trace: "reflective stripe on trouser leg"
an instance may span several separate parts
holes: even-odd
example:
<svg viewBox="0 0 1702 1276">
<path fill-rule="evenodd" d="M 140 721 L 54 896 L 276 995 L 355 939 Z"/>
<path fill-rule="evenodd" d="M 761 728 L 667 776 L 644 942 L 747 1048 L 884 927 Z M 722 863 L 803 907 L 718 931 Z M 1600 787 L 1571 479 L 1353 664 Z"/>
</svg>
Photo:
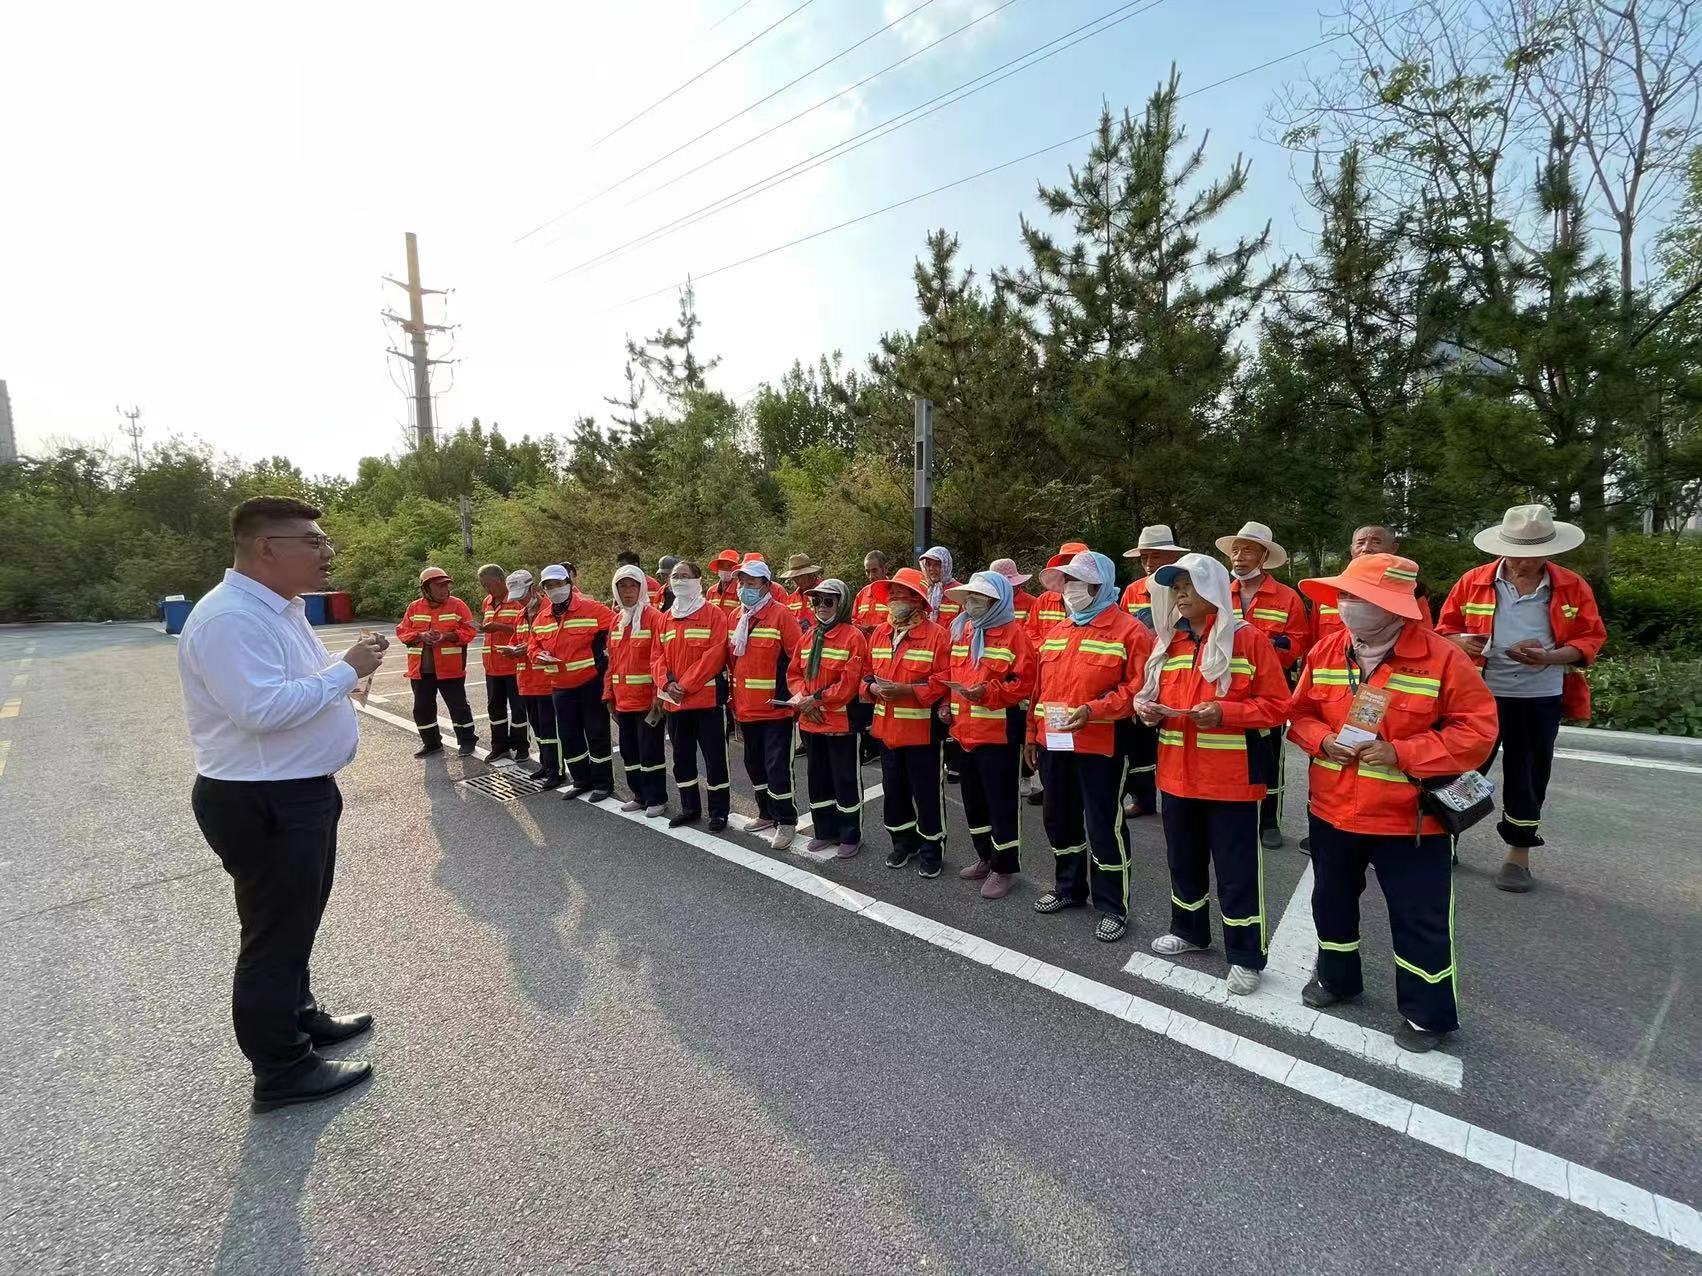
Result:
<svg viewBox="0 0 1702 1276">
<path fill-rule="evenodd" d="M 544 769 L 544 774 L 561 774 L 561 753 L 556 731 L 553 703 L 550 694 L 523 697 L 534 734 L 537 738 L 539 759 Z"/>
<path fill-rule="evenodd" d="M 976 746 L 965 750 L 961 784 L 963 801 L 968 815 L 972 791 L 981 803 L 982 816 L 971 815 L 972 834 L 976 825 L 984 825 L 987 831 L 975 840 L 978 858 L 989 861 L 993 871 L 1012 875 L 1020 870 L 1020 769 L 1017 749 L 1007 743 Z"/>
<path fill-rule="evenodd" d="M 1367 851 L 1387 901 L 1396 972 L 1396 997 L 1400 1013 L 1419 1027 L 1433 1031 L 1451 1031 L 1458 1027 L 1457 998 L 1458 969 L 1454 940 L 1454 899 L 1448 840 L 1443 834 L 1424 836 L 1415 847 L 1411 836 L 1369 838 Z"/>
<path fill-rule="evenodd" d="M 439 681 L 438 688 L 449 714 L 458 742 L 465 743 L 476 739 L 476 731 L 470 706 L 466 694 L 464 677 Z"/>
<path fill-rule="evenodd" d="M 919 845 L 913 793 L 908 765 L 904 756 L 905 750 L 887 747 L 879 755 L 882 769 L 884 824 L 893 848 L 900 851 L 914 851 Z"/>
<path fill-rule="evenodd" d="M 764 729 L 767 724 L 760 722 L 740 723 L 747 776 L 753 787 L 759 818 L 766 820 L 774 818 L 769 786 L 766 756 L 763 747 Z"/>
<path fill-rule="evenodd" d="M 441 743 L 441 731 L 437 723 L 436 702 L 437 697 L 435 680 L 423 675 L 412 682 L 412 717 L 422 742 L 428 746 Z"/>
<path fill-rule="evenodd" d="M 1071 904 L 1086 904 L 1088 897 L 1087 843 L 1082 801 L 1076 776 L 1076 766 L 1080 755 L 1072 753 L 1054 753 L 1041 749 L 1039 770 L 1043 788 L 1043 821 L 1048 841 L 1054 853 L 1055 895 Z"/>
<path fill-rule="evenodd" d="M 831 755 L 830 742 L 832 738 L 825 733 L 801 732 L 805 753 L 805 782 L 814 838 L 838 842 L 840 825 L 835 794 L 834 760 Z"/>
<path fill-rule="evenodd" d="M 1263 893 L 1263 871 L 1259 805 L 1255 802 L 1205 802 L 1210 848 L 1226 954 L 1230 963 L 1261 971 L 1266 965 L 1267 927 Z"/>
<path fill-rule="evenodd" d="M 487 674 L 485 681 L 487 712 L 491 735 L 490 749 L 494 753 L 504 752 L 511 747 L 509 721 L 510 705 L 514 695 L 515 676 L 511 675 L 497 675 Z"/>
<path fill-rule="evenodd" d="M 1316 969 L 1317 977 L 1331 991 L 1344 996 L 1356 996 L 1363 990 L 1359 924 L 1359 902 L 1365 887 L 1365 871 L 1370 859 L 1368 844 L 1361 835 L 1344 832 L 1313 814 L 1308 819 L 1314 882 L 1311 905 L 1319 947 Z M 1412 838 L 1402 838 L 1406 845 L 1412 848 Z"/>
<path fill-rule="evenodd" d="M 1147 726 L 1136 719 L 1130 719 L 1130 776 L 1125 788 L 1147 812 L 1156 812 L 1158 804 L 1156 781 L 1158 738 L 1157 728 Z"/>
<path fill-rule="evenodd" d="M 1209 892 L 1210 824 L 1208 804 L 1204 799 L 1187 798 L 1164 792 L 1160 798 L 1161 820 L 1165 835 L 1170 881 L 1171 920 L 1170 932 L 1192 944 L 1204 946 L 1210 943 L 1210 896 Z"/>
<path fill-rule="evenodd" d="M 860 844 L 862 836 L 862 814 L 865 800 L 862 772 L 862 738 L 854 732 L 846 737 L 837 737 L 843 742 L 835 747 L 841 751 L 840 760 L 835 769 L 836 793 L 839 802 L 838 809 L 841 845 Z"/>
<path fill-rule="evenodd" d="M 797 819 L 792 768 L 794 727 L 791 719 L 744 724 L 748 767 L 754 758 L 761 774 L 752 773 L 753 784 L 766 785 L 769 817 L 782 825 L 796 825 Z"/>
<path fill-rule="evenodd" d="M 727 819 L 730 813 L 730 757 L 726 727 L 730 711 L 722 707 L 691 711 L 698 716 L 697 736 L 704 761 L 708 799 L 708 813 L 711 818 Z"/>
<path fill-rule="evenodd" d="M 983 772 L 983 753 L 996 746 L 979 746 L 965 749 L 960 775 L 960 795 L 971 841 L 977 857 L 981 862 L 990 863 L 993 857 L 993 833 L 988 788 L 989 776 Z"/>
<path fill-rule="evenodd" d="M 672 745 L 674 779 L 682 813 L 697 813 L 702 811 L 702 795 L 699 787 L 697 761 L 700 714 L 711 711 L 678 710 L 668 714 L 666 724 Z M 720 709 L 712 710 L 715 716 L 714 730 L 718 733 L 720 728 Z"/>
<path fill-rule="evenodd" d="M 1092 906 L 1101 913 L 1123 918 L 1128 916 L 1130 867 L 1122 800 L 1128 765 L 1127 756 L 1117 755 L 1078 754 L 1076 759 L 1079 797 L 1089 849 L 1089 883 Z"/>
<path fill-rule="evenodd" d="M 1496 828 L 1504 843 L 1516 849 L 1530 849 L 1546 844 L 1538 831 L 1552 767 L 1553 756 L 1561 714 L 1561 696 L 1528 699 L 1497 697 L 1502 757 L 1501 817 Z"/>
</svg>

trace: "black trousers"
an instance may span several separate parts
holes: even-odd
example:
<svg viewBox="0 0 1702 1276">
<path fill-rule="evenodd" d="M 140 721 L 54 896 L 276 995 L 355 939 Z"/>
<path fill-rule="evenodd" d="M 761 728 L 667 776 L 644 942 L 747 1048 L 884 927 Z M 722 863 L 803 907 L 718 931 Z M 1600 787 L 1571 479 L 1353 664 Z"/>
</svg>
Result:
<svg viewBox="0 0 1702 1276">
<path fill-rule="evenodd" d="M 1269 922 L 1264 900 L 1260 814 L 1255 803 L 1179 797 L 1167 792 L 1162 796 L 1162 812 L 1171 882 L 1171 933 L 1201 947 L 1210 943 L 1210 874 L 1215 873 L 1225 951 L 1230 963 L 1255 970 L 1265 969 L 1269 937 Z"/>
<path fill-rule="evenodd" d="M 1128 759 L 1117 756 L 1041 750 L 1040 772 L 1044 790 L 1043 823 L 1055 856 L 1055 894 L 1076 906 L 1091 901 L 1097 911 L 1126 919 L 1128 915 L 1130 864 L 1121 798 Z"/>
<path fill-rule="evenodd" d="M 1249 748 L 1262 750 L 1265 755 L 1266 774 L 1272 778 L 1267 783 L 1266 796 L 1259 802 L 1259 827 L 1261 831 L 1279 826 L 1284 804 L 1285 780 L 1285 757 L 1283 741 L 1287 729 L 1285 724 L 1280 727 L 1256 733 L 1249 743 Z"/>
<path fill-rule="evenodd" d="M 920 854 L 924 862 L 942 862 L 945 836 L 944 811 L 944 768 L 941 742 L 935 739 L 922 745 L 895 747 L 885 745 L 881 754 L 884 822 L 894 849 Z"/>
<path fill-rule="evenodd" d="M 553 690 L 552 699 L 556 722 L 556 732 L 563 765 L 575 785 L 613 791 L 612 753 L 608 710 L 603 700 L 601 679 L 597 678 L 574 688 Z"/>
<path fill-rule="evenodd" d="M 538 744 L 539 760 L 544 769 L 540 774 L 558 777 L 561 773 L 561 752 L 557 734 L 557 727 L 552 697 L 546 694 L 522 697 L 527 716 Z"/>
<path fill-rule="evenodd" d="M 872 733 L 874 704 L 857 697 L 846 707 L 852 730 L 859 738 L 859 761 L 866 764 L 878 756 L 882 747 L 881 742 Z"/>
<path fill-rule="evenodd" d="M 624 777 L 634 799 L 649 807 L 665 804 L 667 796 L 666 783 L 666 750 L 663 723 L 649 724 L 647 711 L 621 711 L 617 713 L 619 747 Z"/>
<path fill-rule="evenodd" d="M 1309 822 L 1312 866 L 1315 875 L 1312 907 L 1319 943 L 1317 976 L 1331 991 L 1350 997 L 1362 991 L 1358 901 L 1364 890 L 1366 866 L 1374 867 L 1388 908 L 1395 963 L 1397 1004 L 1401 1014 L 1420 1028 L 1439 1032 L 1457 1029 L 1457 966 L 1454 950 L 1454 905 L 1450 838 L 1440 833 L 1415 840 L 1411 835 L 1383 836 L 1346 832 L 1312 815 Z"/>
<path fill-rule="evenodd" d="M 527 718 L 525 708 L 517 689 L 517 676 L 513 674 L 504 675 L 487 673 L 485 680 L 487 695 L 487 711 L 491 732 L 491 746 L 493 753 L 511 749 L 517 756 L 527 751 Z"/>
<path fill-rule="evenodd" d="M 1008 743 L 986 744 L 964 749 L 961 777 L 961 794 L 971 838 L 979 860 L 990 863 L 992 871 L 1013 875 L 1020 871 L 1020 812 L 1019 790 L 1021 749 Z"/>
<path fill-rule="evenodd" d="M 754 789 L 760 818 L 774 821 L 782 825 L 795 825 L 798 819 L 794 793 L 792 769 L 794 722 L 790 719 L 756 720 L 741 723 L 746 770 Z"/>
<path fill-rule="evenodd" d="M 202 833 L 232 879 L 242 938 L 233 978 L 232 1011 L 237 1042 L 261 1082 L 277 1079 L 305 1062 L 312 1049 L 304 1024 L 317 1008 L 310 984 L 309 959 L 334 878 L 337 825 L 344 805 L 333 777 L 284 781 L 236 782 L 197 777 L 192 794 L 192 808 Z"/>
<path fill-rule="evenodd" d="M 835 734 L 801 731 L 806 757 L 807 787 L 814 838 L 850 845 L 861 842 L 862 786 L 858 736 L 853 732 Z"/>
<path fill-rule="evenodd" d="M 1124 795 L 1135 799 L 1144 812 L 1157 811 L 1156 777 L 1158 741 L 1157 728 L 1147 726 L 1135 718 L 1118 720 L 1115 727 L 1117 747 L 1129 760 L 1129 770 L 1125 785 Z"/>
<path fill-rule="evenodd" d="M 420 676 L 412 681 L 413 697 L 412 716 L 423 744 L 430 745 L 441 744 L 441 731 L 438 724 L 436 702 L 440 695 L 448 712 L 458 742 L 476 739 L 476 730 L 471 709 L 466 695 L 464 676 L 451 679 L 439 679 L 423 669 Z"/>
<path fill-rule="evenodd" d="M 1533 698 L 1496 697 L 1500 731 L 1495 747 L 1479 771 L 1487 776 L 1499 752 L 1502 756 L 1501 817 L 1496 829 L 1507 847 L 1525 850 L 1546 845 L 1539 833 L 1542 808 L 1551 774 L 1553 756 L 1562 714 L 1560 696 Z"/>
<path fill-rule="evenodd" d="M 673 753 L 673 772 L 682 812 L 692 814 L 703 812 L 703 798 L 699 787 L 698 758 L 701 753 L 708 786 L 708 812 L 711 818 L 726 819 L 730 812 L 730 785 L 727 736 L 725 726 L 729 713 L 722 705 L 709 708 L 675 710 L 667 715 L 667 730 Z"/>
</svg>

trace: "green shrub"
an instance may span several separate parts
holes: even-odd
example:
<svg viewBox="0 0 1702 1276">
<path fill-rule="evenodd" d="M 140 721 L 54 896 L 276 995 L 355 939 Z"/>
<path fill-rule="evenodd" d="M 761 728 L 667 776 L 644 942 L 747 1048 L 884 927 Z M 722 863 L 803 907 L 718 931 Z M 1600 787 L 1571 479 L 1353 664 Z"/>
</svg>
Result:
<svg viewBox="0 0 1702 1276">
<path fill-rule="evenodd" d="M 1624 654 L 1601 658 L 1589 671 L 1593 705 L 1592 727 L 1702 738 L 1702 660 L 1631 654 Z"/>
</svg>

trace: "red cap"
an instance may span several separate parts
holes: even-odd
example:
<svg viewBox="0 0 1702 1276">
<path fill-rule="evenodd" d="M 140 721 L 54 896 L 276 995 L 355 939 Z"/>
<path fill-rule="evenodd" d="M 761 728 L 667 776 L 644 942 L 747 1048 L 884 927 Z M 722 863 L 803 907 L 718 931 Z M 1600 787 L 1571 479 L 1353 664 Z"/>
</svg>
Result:
<svg viewBox="0 0 1702 1276">
<path fill-rule="evenodd" d="M 903 567 L 894 572 L 888 583 L 890 597 L 890 586 L 897 586 L 905 588 L 915 593 L 925 603 L 929 600 L 931 588 L 921 571 L 915 568 Z"/>
<path fill-rule="evenodd" d="M 724 568 L 728 570 L 736 570 L 742 560 L 738 550 L 730 548 L 719 551 L 709 563 L 710 570 L 720 570 Z"/>
</svg>

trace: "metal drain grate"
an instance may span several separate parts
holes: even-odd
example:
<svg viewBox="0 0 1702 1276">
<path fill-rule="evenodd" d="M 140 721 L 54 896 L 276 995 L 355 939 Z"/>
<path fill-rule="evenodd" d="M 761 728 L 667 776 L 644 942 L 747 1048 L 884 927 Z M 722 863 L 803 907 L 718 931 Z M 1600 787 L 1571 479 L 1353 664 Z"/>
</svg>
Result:
<svg viewBox="0 0 1702 1276">
<path fill-rule="evenodd" d="M 541 783 L 510 769 L 488 771 L 460 782 L 460 787 L 477 791 L 500 802 L 510 802 L 543 791 Z"/>
</svg>

